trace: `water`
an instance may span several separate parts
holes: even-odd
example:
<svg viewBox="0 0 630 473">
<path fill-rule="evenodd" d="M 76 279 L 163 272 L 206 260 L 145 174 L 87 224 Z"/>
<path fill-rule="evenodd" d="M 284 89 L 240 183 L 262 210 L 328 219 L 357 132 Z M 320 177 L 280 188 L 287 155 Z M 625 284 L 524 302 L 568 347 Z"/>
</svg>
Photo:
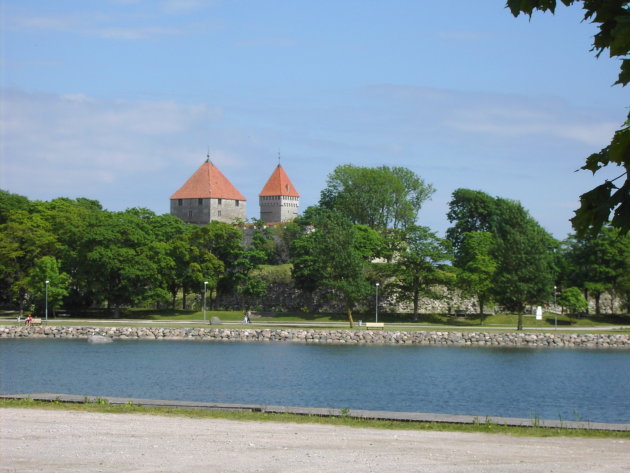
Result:
<svg viewBox="0 0 630 473">
<path fill-rule="evenodd" d="M 154 341 L 116 341 L 110 344 L 90 344 L 83 340 L 0 340 L 0 393 L 35 393 L 40 392 L 212 402 L 383 410 L 570 420 L 585 420 L 599 422 L 630 423 L 630 353 L 626 351 L 565 350 L 402 346 L 360 346 Z"/>
</svg>

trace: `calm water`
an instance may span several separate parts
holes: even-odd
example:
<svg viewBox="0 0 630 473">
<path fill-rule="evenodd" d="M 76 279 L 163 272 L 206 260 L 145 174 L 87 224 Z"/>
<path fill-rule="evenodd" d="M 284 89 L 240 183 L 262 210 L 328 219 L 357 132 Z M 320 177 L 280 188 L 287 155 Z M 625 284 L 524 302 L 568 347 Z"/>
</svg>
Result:
<svg viewBox="0 0 630 473">
<path fill-rule="evenodd" d="M 120 341 L 102 345 L 75 340 L 0 340 L 0 393 L 32 393 L 41 392 L 232 403 L 242 403 L 479 415 L 630 423 L 630 352 L 624 351 L 564 350 L 394 346 L 333 346 L 243 343 Z"/>
</svg>

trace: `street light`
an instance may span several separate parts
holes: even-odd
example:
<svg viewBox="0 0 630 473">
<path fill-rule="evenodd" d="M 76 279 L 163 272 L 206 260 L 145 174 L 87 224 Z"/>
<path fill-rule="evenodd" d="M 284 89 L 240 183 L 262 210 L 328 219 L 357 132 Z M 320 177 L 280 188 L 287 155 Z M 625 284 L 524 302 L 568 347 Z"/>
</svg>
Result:
<svg viewBox="0 0 630 473">
<path fill-rule="evenodd" d="M 557 330 L 557 305 L 556 301 L 557 287 L 558 286 L 554 285 L 554 320 L 555 330 Z"/>
<path fill-rule="evenodd" d="M 381 285 L 377 282 L 375 286 L 376 286 L 375 309 L 375 322 L 378 323 L 378 293 L 379 285 Z"/>
<path fill-rule="evenodd" d="M 45 283 L 45 317 L 46 323 L 48 320 L 48 292 L 49 280 L 46 280 Z"/>
<path fill-rule="evenodd" d="M 204 289 L 203 306 L 203 313 L 204 323 L 206 320 L 206 293 L 208 281 L 204 281 Z"/>
</svg>

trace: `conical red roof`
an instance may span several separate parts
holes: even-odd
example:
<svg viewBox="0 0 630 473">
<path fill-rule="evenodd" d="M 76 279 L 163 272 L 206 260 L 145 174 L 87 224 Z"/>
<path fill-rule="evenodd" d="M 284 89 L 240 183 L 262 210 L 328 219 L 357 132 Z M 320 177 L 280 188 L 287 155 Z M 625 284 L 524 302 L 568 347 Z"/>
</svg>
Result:
<svg viewBox="0 0 630 473">
<path fill-rule="evenodd" d="M 268 180 L 262 191 L 260 192 L 259 196 L 287 196 L 298 197 L 300 196 L 286 173 L 280 164 L 278 165 Z"/>
<path fill-rule="evenodd" d="M 246 201 L 246 199 L 219 170 L 213 163 L 208 160 L 199 167 L 199 168 L 186 182 L 181 188 L 172 195 L 170 199 L 210 198 L 219 198 Z"/>
</svg>

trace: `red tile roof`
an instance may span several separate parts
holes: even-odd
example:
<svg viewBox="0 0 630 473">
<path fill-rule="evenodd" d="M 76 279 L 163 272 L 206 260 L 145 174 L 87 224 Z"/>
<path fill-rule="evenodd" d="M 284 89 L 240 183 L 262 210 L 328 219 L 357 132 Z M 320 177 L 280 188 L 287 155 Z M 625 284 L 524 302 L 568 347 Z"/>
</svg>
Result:
<svg viewBox="0 0 630 473">
<path fill-rule="evenodd" d="M 199 167 L 199 168 L 186 182 L 183 186 L 170 197 L 170 199 L 209 198 L 215 198 L 232 199 L 242 201 L 246 201 L 246 199 L 214 165 L 213 163 L 208 160 Z"/>
<path fill-rule="evenodd" d="M 268 180 L 262 191 L 260 192 L 259 196 L 289 196 L 298 197 L 300 196 L 290 180 L 288 176 L 280 164 L 278 165 Z"/>
</svg>

